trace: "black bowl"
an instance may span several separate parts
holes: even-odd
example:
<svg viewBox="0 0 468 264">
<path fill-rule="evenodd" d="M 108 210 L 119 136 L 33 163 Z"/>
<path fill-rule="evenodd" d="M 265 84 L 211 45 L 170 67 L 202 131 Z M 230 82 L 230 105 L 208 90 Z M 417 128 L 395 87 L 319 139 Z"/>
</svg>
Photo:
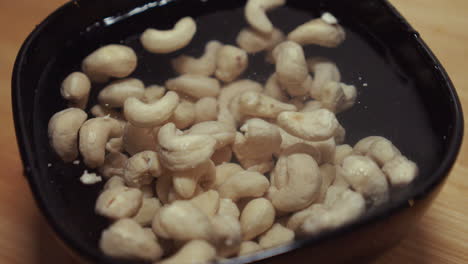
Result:
<svg viewBox="0 0 468 264">
<path fill-rule="evenodd" d="M 347 143 L 353 144 L 360 138 L 370 135 L 381 135 L 390 139 L 411 159 L 419 163 L 421 174 L 406 190 L 394 194 L 391 203 L 369 213 L 356 223 L 319 236 L 299 240 L 291 244 L 251 256 L 232 260 L 227 263 L 308 263 L 312 261 L 329 263 L 369 259 L 398 242 L 419 219 L 440 189 L 454 163 L 460 148 L 463 132 L 463 120 L 461 107 L 454 88 L 443 68 L 419 36 L 386 0 L 340 0 L 318 1 L 288 0 L 288 6 L 271 13 L 272 22 L 286 32 L 303 22 L 325 11 L 331 12 L 338 17 L 348 33 L 348 39 L 337 49 L 306 47 L 306 54 L 326 56 L 336 61 L 343 74 L 344 81 L 358 86 L 358 102 L 354 108 L 338 117 L 348 131 Z M 12 89 L 15 124 L 26 176 L 39 206 L 58 236 L 81 257 L 96 263 L 135 263 L 130 261 L 113 260 L 103 255 L 97 247 L 100 232 L 108 223 L 93 213 L 94 202 L 101 185 L 87 186 L 80 184 L 79 178 L 85 167 L 61 163 L 48 145 L 47 124 L 52 114 L 67 107 L 59 92 L 60 83 L 68 73 L 79 69 L 81 59 L 103 44 L 122 42 L 132 46 L 138 51 L 140 63 L 133 76 L 144 79 L 146 84 L 159 83 L 174 75 L 169 66 L 169 58 L 182 53 L 200 54 L 206 40 L 216 39 L 233 44 L 237 32 L 245 25 L 241 8 L 246 1 L 234 0 L 176 0 L 172 1 L 124 0 L 102 1 L 82 0 L 69 3 L 56 11 L 34 30 L 25 42 L 19 54 L 14 68 Z M 189 47 L 169 56 L 153 55 L 143 51 L 137 37 L 146 27 L 169 28 L 180 18 L 189 15 L 195 17 L 200 30 Z M 265 66 L 262 54 L 253 58 L 246 76 L 260 81 L 265 80 L 273 70 L 272 66 Z"/>
</svg>

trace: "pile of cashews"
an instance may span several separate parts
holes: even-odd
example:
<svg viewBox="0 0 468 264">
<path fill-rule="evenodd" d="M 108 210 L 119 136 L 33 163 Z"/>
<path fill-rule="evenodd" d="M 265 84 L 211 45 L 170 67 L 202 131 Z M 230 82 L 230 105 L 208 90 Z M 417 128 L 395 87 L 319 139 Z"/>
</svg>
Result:
<svg viewBox="0 0 468 264">
<path fill-rule="evenodd" d="M 81 156 L 87 168 L 93 169 L 107 181 L 97 199 L 94 211 L 112 222 L 102 233 L 99 245 L 103 252 L 110 257 L 141 260 L 164 264 L 205 263 L 226 258 L 248 255 L 291 242 L 298 236 L 313 235 L 351 223 L 363 215 L 367 209 L 381 205 L 390 200 L 390 188 L 401 188 L 411 183 L 418 173 L 417 165 L 408 159 L 387 139 L 377 136 L 365 137 L 353 147 L 344 143 L 346 132 L 335 115 L 352 107 L 356 99 L 356 87 L 342 83 L 339 70 L 333 62 L 324 58 L 305 58 L 303 45 L 336 47 L 345 40 L 345 32 L 333 15 L 327 13 L 298 27 L 286 36 L 270 22 L 265 12 L 286 4 L 284 0 L 249 0 L 245 8 L 245 17 L 250 27 L 241 30 L 234 45 L 228 45 L 214 40 L 207 43 L 204 55 L 198 58 L 182 55 L 172 60 L 172 68 L 181 76 L 169 80 L 162 86 L 155 85 L 147 86 L 140 80 L 130 77 L 137 65 L 137 56 L 130 47 L 112 44 L 99 48 L 82 61 L 82 72 L 71 73 L 62 83 L 61 93 L 71 107 L 52 115 L 48 128 L 51 145 L 63 162 L 73 162 Z M 154 53 L 168 54 L 187 46 L 196 33 L 196 22 L 187 16 L 177 22 L 172 30 L 147 29 L 140 37 L 145 50 Z M 266 52 L 266 60 L 275 63 L 276 69 L 264 86 L 253 80 L 239 79 L 248 66 L 248 54 Z M 88 110 L 94 116 L 89 119 L 86 109 L 92 84 L 111 81 L 98 95 L 99 103 Z"/>
</svg>

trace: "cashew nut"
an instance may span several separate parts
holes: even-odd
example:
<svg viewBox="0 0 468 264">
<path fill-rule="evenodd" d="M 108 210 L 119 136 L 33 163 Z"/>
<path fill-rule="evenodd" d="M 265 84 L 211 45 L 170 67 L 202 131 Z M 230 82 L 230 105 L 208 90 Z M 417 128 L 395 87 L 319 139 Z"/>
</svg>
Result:
<svg viewBox="0 0 468 264">
<path fill-rule="evenodd" d="M 234 175 L 239 172 L 243 171 L 242 167 L 235 163 L 224 163 L 217 166 L 216 167 L 216 178 L 213 184 L 213 188 L 219 190 L 219 188 L 226 180 Z"/>
<path fill-rule="evenodd" d="M 401 187 L 407 185 L 412 182 L 419 172 L 417 165 L 413 162 L 409 160 L 405 157 L 400 155 L 400 156 L 395 157 L 391 160 L 386 162 L 382 169 L 382 170 L 387 176 L 389 180 L 391 185 L 395 187 Z"/>
<path fill-rule="evenodd" d="M 308 68 L 314 75 L 314 79 L 313 84 L 310 91 L 310 94 L 313 98 L 318 99 L 320 98 L 321 91 L 324 86 L 329 82 L 341 82 L 341 74 L 336 64 L 329 60 L 321 57 L 316 58 L 308 59 L 307 62 Z"/>
<path fill-rule="evenodd" d="M 216 169 L 214 163 L 210 160 L 208 160 L 195 167 L 182 171 L 173 172 L 172 179 L 173 177 L 173 187 L 177 194 L 186 199 L 193 197 L 195 195 L 198 184 L 203 185 L 208 188 L 212 186 L 215 180 L 216 176 Z"/>
<path fill-rule="evenodd" d="M 190 96 L 191 97 L 199 99 L 205 97 L 215 97 L 219 95 L 220 89 L 220 84 L 218 80 L 213 78 L 208 77 L 199 75 L 188 74 L 184 74 L 176 78 L 168 80 L 165 85 L 166 85 L 167 89 Z"/>
<path fill-rule="evenodd" d="M 361 193 L 372 206 L 378 206 L 389 200 L 389 188 L 386 177 L 376 163 L 370 158 L 362 156 L 352 155 L 344 159 L 342 166 L 343 175 L 346 180 L 357 192 Z"/>
<path fill-rule="evenodd" d="M 179 102 L 179 96 L 174 92 L 168 91 L 164 97 L 157 101 L 149 104 L 144 103 L 138 99 L 133 97 L 129 98 L 125 101 L 124 108 L 124 113 L 127 120 L 134 125 L 140 127 L 145 127 L 149 128 L 164 124 L 173 114 Z"/>
<path fill-rule="evenodd" d="M 344 100 L 341 105 L 337 108 L 337 112 L 342 112 L 349 109 L 350 108 L 355 104 L 357 96 L 357 91 L 355 86 L 353 85 L 349 85 L 342 83 L 341 82 L 341 87 L 343 91 L 344 95 Z"/>
<path fill-rule="evenodd" d="M 164 87 L 157 85 L 152 85 L 145 88 L 143 96 L 141 99 L 143 102 L 148 103 L 152 103 L 162 98 L 166 92 L 166 90 Z"/>
<path fill-rule="evenodd" d="M 344 103 L 345 99 L 345 97 L 344 92 L 340 83 L 335 82 L 331 81 L 332 82 L 328 82 L 321 88 L 319 96 L 317 99 L 320 100 L 321 104 L 322 107 L 327 109 L 334 113 L 338 112 L 338 108 L 339 110 Z"/>
<path fill-rule="evenodd" d="M 200 239 L 210 241 L 213 239 L 214 231 L 210 220 L 205 213 L 189 201 L 176 201 L 168 205 L 167 205 L 158 210 L 158 212 L 153 221 L 153 231 L 158 235 L 164 238 L 170 238 L 181 241 L 188 241 L 196 239 Z"/>
<path fill-rule="evenodd" d="M 205 47 L 204 55 L 197 59 L 189 56 L 183 55 L 176 58 L 171 61 L 173 67 L 176 72 L 180 74 L 192 74 L 205 76 L 209 76 L 213 75 L 216 69 L 216 60 L 218 52 L 222 45 L 219 41 L 214 40 L 208 42 Z"/>
<path fill-rule="evenodd" d="M 263 92 L 264 94 L 273 98 L 279 101 L 284 102 L 288 100 L 288 96 L 285 91 L 281 88 L 277 80 L 277 78 L 276 74 L 272 74 L 267 81 L 265 85 L 265 88 Z"/>
<path fill-rule="evenodd" d="M 233 150 L 238 160 L 245 169 L 257 171 L 264 173 L 272 169 L 272 157 L 273 153 L 277 153 L 279 151 L 282 140 L 281 135 L 277 127 L 261 119 L 256 118 L 250 119 L 239 129 L 246 134 L 237 133 L 233 147 Z"/>
<path fill-rule="evenodd" d="M 243 79 L 245 80 L 241 80 L 230 83 L 222 88 L 218 98 L 219 107 L 222 108 L 228 108 L 229 105 L 233 99 L 234 98 L 240 94 L 241 94 L 247 91 L 262 92 L 263 88 L 263 87 L 260 83 L 247 79 Z"/>
<path fill-rule="evenodd" d="M 266 249 L 276 247 L 290 242 L 294 240 L 295 235 L 294 231 L 291 230 L 277 223 L 272 226 L 266 233 L 260 236 L 259 241 L 259 245 L 264 249 Z"/>
<path fill-rule="evenodd" d="M 209 263 L 215 259 L 216 255 L 216 249 L 211 245 L 207 242 L 202 240 L 193 240 L 184 245 L 178 252 L 171 257 L 157 263 L 160 264 L 176 264 L 201 263 L 199 264 L 205 263 Z"/>
<path fill-rule="evenodd" d="M 174 123 L 178 129 L 184 129 L 189 127 L 193 124 L 195 123 L 197 115 L 195 106 L 196 105 L 191 102 L 184 100 L 182 100 L 175 109 L 173 114 L 169 121 L 170 122 Z"/>
<path fill-rule="evenodd" d="M 381 139 L 385 139 L 385 138 L 378 136 L 370 136 L 365 138 L 364 138 L 357 142 L 354 147 L 353 150 L 355 154 L 360 155 L 366 155 L 369 151 L 371 145 L 376 141 Z"/>
<path fill-rule="evenodd" d="M 248 65 L 248 56 L 246 51 L 231 45 L 225 45 L 219 49 L 217 56 L 215 76 L 220 80 L 226 82 L 231 82 L 237 79 L 246 69 Z"/>
<path fill-rule="evenodd" d="M 178 21 L 172 29 L 168 30 L 159 30 L 150 28 L 145 30 L 141 36 L 140 40 L 144 48 L 148 51 L 154 53 L 160 53 L 165 54 L 173 52 L 183 48 L 189 44 L 194 36 L 196 32 L 197 28 L 195 21 L 190 17 L 184 17 Z"/>
<path fill-rule="evenodd" d="M 398 156 L 401 156 L 401 152 L 392 144 L 392 142 L 384 138 L 380 138 L 382 139 L 376 139 L 370 146 L 368 151 L 367 156 L 374 160 L 379 166 L 382 166 L 391 160 Z"/>
<path fill-rule="evenodd" d="M 158 135 L 159 146 L 158 147 L 158 152 L 160 156 L 160 160 L 165 167 L 173 171 L 182 171 L 191 168 L 193 168 L 209 159 L 214 152 L 217 140 L 208 135 L 182 135 L 181 131 L 177 130 L 173 123 L 169 123 L 160 128 Z"/>
<path fill-rule="evenodd" d="M 90 119 L 81 126 L 79 134 L 79 148 L 85 164 L 90 168 L 95 168 L 100 166 L 104 163 L 105 157 L 105 148 L 107 141 L 111 138 L 121 137 L 123 133 L 123 128 L 118 120 L 107 117 L 99 117 Z"/>
<path fill-rule="evenodd" d="M 216 139 L 216 143 L 215 148 L 218 149 L 234 143 L 235 138 L 236 134 L 235 130 L 223 123 L 216 121 L 206 121 L 194 125 L 185 133 L 188 135 L 207 135 L 211 136 Z"/>
<path fill-rule="evenodd" d="M 235 203 L 230 199 L 226 198 L 223 198 L 219 200 L 219 208 L 217 214 L 220 215 L 230 216 L 236 218 L 234 219 L 239 219 L 240 215 L 240 213 L 239 209 Z"/>
<path fill-rule="evenodd" d="M 333 160 L 333 164 L 336 165 L 341 165 L 344 159 L 349 156 L 353 154 L 353 149 L 350 145 L 344 144 L 346 145 L 340 145 L 336 146 L 334 159 Z"/>
<path fill-rule="evenodd" d="M 113 138 L 109 140 L 106 144 L 106 151 L 111 152 L 120 152 L 124 151 L 123 146 L 123 137 L 118 137 L 120 138 Z"/>
<path fill-rule="evenodd" d="M 141 207 L 137 213 L 132 219 L 144 227 L 151 226 L 152 222 L 153 219 L 157 212 L 161 207 L 161 205 L 160 201 L 156 198 L 144 198 L 142 202 L 142 203 Z"/>
<path fill-rule="evenodd" d="M 204 97 L 206 98 L 202 98 L 195 103 L 195 123 L 198 123 L 206 121 L 212 121 L 217 120 L 218 112 L 218 103 L 216 99 L 211 97 Z"/>
<path fill-rule="evenodd" d="M 111 44 L 102 47 L 96 50 L 84 59 L 82 63 L 82 70 L 93 82 L 107 82 L 110 77 L 124 78 L 131 74 L 137 68 L 137 57 L 132 48 L 122 45 Z"/>
<path fill-rule="evenodd" d="M 269 11 L 281 6 L 287 2 L 284 0 L 249 0 L 246 5 L 244 11 L 245 18 L 252 28 L 259 32 L 263 34 L 270 34 L 273 30 L 273 26 L 266 14 Z"/>
<path fill-rule="evenodd" d="M 256 117 L 266 118 L 270 118 L 275 119 L 281 112 L 288 111 L 296 111 L 297 109 L 294 105 L 283 103 L 273 98 L 263 94 L 256 92 L 248 91 L 241 94 L 239 98 L 239 103 L 240 111 L 244 114 Z"/>
<path fill-rule="evenodd" d="M 162 169 L 158 159 L 157 153 L 153 151 L 145 151 L 138 153 L 129 158 L 126 164 L 124 174 L 124 178 L 127 185 L 131 187 L 140 187 L 144 185 L 150 184 L 155 177 L 159 177 L 162 173 Z"/>
<path fill-rule="evenodd" d="M 234 201 L 237 201 L 242 198 L 255 197 L 261 197 L 267 191 L 270 184 L 267 178 L 263 175 L 257 172 L 249 171 L 241 171 L 228 178 L 220 185 L 218 189 L 221 198 L 228 198 Z"/>
<path fill-rule="evenodd" d="M 339 46 L 345 39 L 346 35 L 344 30 L 339 24 L 335 23 L 329 23 L 320 17 L 319 19 L 314 19 L 299 26 L 287 35 L 287 39 L 298 43 L 301 45 L 308 45 L 312 44 L 331 48 Z"/>
<path fill-rule="evenodd" d="M 230 162 L 232 158 L 233 154 L 232 147 L 230 146 L 225 146 L 216 150 L 215 151 L 211 157 L 211 159 L 214 163 L 215 165 L 219 165 L 221 164 Z"/>
<path fill-rule="evenodd" d="M 88 77 L 84 74 L 80 72 L 74 72 L 67 76 L 62 83 L 61 88 L 61 93 L 62 97 L 70 102 L 70 107 L 74 107 L 82 109 L 85 109 L 88 102 L 89 93 L 91 88 L 91 83 Z"/>
<path fill-rule="evenodd" d="M 238 33 L 236 40 L 237 45 L 248 53 L 253 54 L 266 50 L 270 50 L 283 41 L 285 37 L 284 33 L 280 30 L 275 28 L 270 34 L 263 34 L 251 28 L 244 28 Z"/>
<path fill-rule="evenodd" d="M 123 187 L 116 187 L 105 190 L 100 194 L 96 202 L 95 210 L 97 214 L 101 215 L 114 220 L 119 219 L 132 217 L 136 215 L 142 204 L 143 196 L 142 198 L 142 193 L 139 189 L 133 188 Z"/>
<path fill-rule="evenodd" d="M 136 222 L 130 219 L 123 219 L 114 223 L 107 229 L 103 231 L 99 244 L 100 248 L 106 255 L 117 258 L 133 259 L 136 258 L 141 260 L 152 261 L 158 260 L 163 255 L 163 251 L 158 242 L 154 238 L 154 236 L 147 232 Z"/>
<path fill-rule="evenodd" d="M 310 101 L 306 103 L 300 111 L 301 112 L 310 112 L 323 108 L 321 102 L 317 100 L 313 100 L 315 101 Z"/>
<path fill-rule="evenodd" d="M 335 179 L 332 185 L 333 186 L 346 188 L 350 188 L 350 185 L 344 176 L 345 173 L 342 168 L 341 165 L 335 165 L 335 173 L 336 171 Z M 350 156 L 353 154 L 351 153 L 349 156 Z"/>
<path fill-rule="evenodd" d="M 77 141 L 80 128 L 87 119 L 87 114 L 83 110 L 76 108 L 68 108 L 53 115 L 50 120 L 48 126 L 48 133 L 51 146 L 54 150 L 64 162 L 71 162 L 77 159 L 78 155 Z"/>
<path fill-rule="evenodd" d="M 216 215 L 211 219 L 213 225 L 215 237 L 214 240 L 217 248 L 217 252 L 219 256 L 224 257 L 230 257 L 234 255 L 239 251 L 240 245 L 242 241 L 242 235 L 240 223 L 238 219 L 231 216 L 221 215 Z"/>
<path fill-rule="evenodd" d="M 275 168 L 271 174 L 271 185 L 274 189 L 270 194 L 272 203 L 277 210 L 284 212 L 291 212 L 301 210 L 307 207 L 316 200 L 320 194 L 320 190 L 322 183 L 322 177 L 318 165 L 312 157 L 306 154 L 291 154 L 293 155 L 280 157 Z"/>
<path fill-rule="evenodd" d="M 207 215 L 211 217 L 215 215 L 219 209 L 220 205 L 220 201 L 218 192 L 214 190 L 209 190 L 205 192 L 196 196 L 190 200 L 192 203 Z"/>
<path fill-rule="evenodd" d="M 253 241 L 245 241 L 241 243 L 239 251 L 238 256 L 243 256 L 252 254 L 262 250 L 261 246 L 257 243 Z"/>
<path fill-rule="evenodd" d="M 339 126 L 338 121 L 333 113 L 325 109 L 320 109 L 315 111 L 302 113 L 298 112 L 283 112 L 278 115 L 277 124 L 287 132 L 293 135 L 306 140 L 314 141 L 327 140 L 335 135 Z"/>
<path fill-rule="evenodd" d="M 327 163 L 319 167 L 322 180 L 322 183 L 320 189 L 319 196 L 317 200 L 320 204 L 321 203 L 325 200 L 325 197 L 329 188 L 333 183 L 335 181 L 336 173 L 336 167 L 333 165 Z"/>
<path fill-rule="evenodd" d="M 308 70 L 304 52 L 301 46 L 294 42 L 290 41 L 285 41 L 277 46 L 274 50 L 273 53 L 276 63 L 276 77 L 279 85 L 283 88 L 292 96 L 300 96 L 307 95 L 313 82 Z"/>
<path fill-rule="evenodd" d="M 132 97 L 138 98 L 142 98 L 145 91 L 145 87 L 142 81 L 134 78 L 129 78 L 127 79 L 115 81 L 110 84 L 102 89 L 98 95 L 98 99 L 101 105 L 105 105 L 107 107 L 123 107 L 126 99 Z"/>
<path fill-rule="evenodd" d="M 109 152 L 105 157 L 105 159 L 103 165 L 99 167 L 99 172 L 104 178 L 108 179 L 114 176 L 116 176 L 123 177 L 125 165 L 128 159 L 126 155 L 119 152 Z"/>
<path fill-rule="evenodd" d="M 103 190 L 105 190 L 120 187 L 125 187 L 125 183 L 122 177 L 118 176 L 113 176 L 107 180 L 103 188 Z"/>
<path fill-rule="evenodd" d="M 338 144 L 343 144 L 346 138 L 346 131 L 344 127 L 340 124 L 339 124 L 334 136 L 335 143 Z"/>
<path fill-rule="evenodd" d="M 266 231 L 273 225 L 275 217 L 275 210 L 273 206 L 270 201 L 264 198 L 259 198 L 252 200 L 246 205 L 241 214 L 240 219 L 242 235 L 244 241 L 253 239 L 259 235 Z"/>
<path fill-rule="evenodd" d="M 90 110 L 91 114 L 95 117 L 103 117 L 108 116 L 115 119 L 119 120 L 123 120 L 125 119 L 122 113 L 113 109 L 97 104 L 98 105 L 94 105 Z"/>
<path fill-rule="evenodd" d="M 134 155 L 140 152 L 148 150 L 155 151 L 157 144 L 157 139 L 154 130 L 158 129 L 144 128 L 137 127 L 129 123 L 127 123 L 124 130 L 123 137 L 123 146 L 126 152 L 127 152 L 131 155 Z"/>
</svg>

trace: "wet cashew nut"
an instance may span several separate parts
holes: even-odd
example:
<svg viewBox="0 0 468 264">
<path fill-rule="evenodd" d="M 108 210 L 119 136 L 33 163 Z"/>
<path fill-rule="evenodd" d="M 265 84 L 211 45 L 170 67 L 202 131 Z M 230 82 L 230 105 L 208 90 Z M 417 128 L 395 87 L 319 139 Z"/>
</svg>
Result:
<svg viewBox="0 0 468 264">
<path fill-rule="evenodd" d="M 277 122 L 278 125 L 287 132 L 294 136 L 307 140 L 314 141 L 327 140 L 335 135 L 339 126 L 338 120 L 336 118 L 335 114 L 328 110 L 324 109 L 320 109 L 315 111 L 302 113 L 298 112 L 283 112 L 278 115 Z"/>
<path fill-rule="evenodd" d="M 276 247 L 290 242 L 294 240 L 295 235 L 294 231 L 291 230 L 277 223 L 272 226 L 266 233 L 260 236 L 259 240 L 259 244 L 261 248 L 266 249 Z"/>
<path fill-rule="evenodd" d="M 132 97 L 138 98 L 142 98 L 144 94 L 145 90 L 144 84 L 140 80 L 133 78 L 115 81 L 110 84 L 99 92 L 98 99 L 101 105 L 105 105 L 107 107 L 122 107 L 126 99 Z"/>
<path fill-rule="evenodd" d="M 122 187 L 109 188 L 101 193 L 98 198 L 96 202 L 95 210 L 97 214 L 101 215 L 113 220 L 132 217 L 136 215 L 142 204 L 143 197 L 142 192 L 138 189 L 134 188 L 130 188 L 122 186 Z"/>
<path fill-rule="evenodd" d="M 213 75 L 216 69 L 216 60 L 218 52 L 222 45 L 219 41 L 214 40 L 208 42 L 205 47 L 205 51 L 203 55 L 197 59 L 190 56 L 182 55 L 176 58 L 171 61 L 173 67 L 176 72 L 180 74 L 192 74 L 196 75 L 209 76 Z"/>
<path fill-rule="evenodd" d="M 274 191 L 270 193 L 271 197 L 272 203 L 277 210 L 284 212 L 291 212 L 301 210 L 307 207 L 317 199 L 320 193 L 320 189 L 322 184 L 322 177 L 318 165 L 312 157 L 306 154 L 291 154 L 293 155 L 280 157 L 275 168 L 271 174 L 271 185 Z"/>
<path fill-rule="evenodd" d="M 160 128 L 158 135 L 159 146 L 158 147 L 158 152 L 160 156 L 160 160 L 163 166 L 173 171 L 182 171 L 191 168 L 193 168 L 209 159 L 213 154 L 217 140 L 208 135 L 182 135 L 181 131 L 177 130 L 173 123 L 169 123 Z"/>
<path fill-rule="evenodd" d="M 107 82 L 110 77 L 124 78 L 131 74 L 136 69 L 137 63 L 137 57 L 132 48 L 122 45 L 111 44 L 102 47 L 96 50 L 84 59 L 82 63 L 82 70 L 93 82 Z"/>
<path fill-rule="evenodd" d="M 124 178 L 127 185 L 131 187 L 140 187 L 144 185 L 150 184 L 154 178 L 159 177 L 162 173 L 162 168 L 159 162 L 158 157 L 156 152 L 152 151 L 144 151 L 139 153 L 138 153 L 129 158 L 126 164 L 124 172 Z"/>
<path fill-rule="evenodd" d="M 64 162 L 71 162 L 77 159 L 78 155 L 78 133 L 81 127 L 87 118 L 87 114 L 83 110 L 76 108 L 68 108 L 53 115 L 50 120 L 48 126 L 48 133 L 51 146 L 54 150 Z"/>
<path fill-rule="evenodd" d="M 226 82 L 231 82 L 235 80 L 247 69 L 248 63 L 248 54 L 243 50 L 237 47 L 230 45 L 223 45 L 218 52 L 217 56 L 215 76 L 220 80 Z"/>
<path fill-rule="evenodd" d="M 155 151 L 157 144 L 157 140 L 155 131 L 153 131 L 158 129 L 136 127 L 130 123 L 127 123 L 124 129 L 123 138 L 123 147 L 130 155 L 134 155 L 140 152 L 148 150 Z"/>
<path fill-rule="evenodd" d="M 80 72 L 74 72 L 67 76 L 62 83 L 61 88 L 61 94 L 64 99 L 70 102 L 70 107 L 74 107 L 82 109 L 85 109 L 88 102 L 89 93 L 91 88 L 91 82 L 88 77 L 84 74 Z"/>
<path fill-rule="evenodd" d="M 228 198 L 234 201 L 237 201 L 242 198 L 255 197 L 261 197 L 267 190 L 270 184 L 267 178 L 263 175 L 257 172 L 249 171 L 242 171 L 237 173 L 226 179 L 224 183 L 220 185 L 218 189 L 221 198 Z"/>
<path fill-rule="evenodd" d="M 312 44 L 331 48 L 339 46 L 345 39 L 346 35 L 344 30 L 339 24 L 335 23 L 328 23 L 331 22 L 336 22 L 322 19 L 324 18 L 320 18 L 318 19 L 314 19 L 299 26 L 287 35 L 287 39 L 298 43 L 301 45 L 308 45 Z"/>
<path fill-rule="evenodd" d="M 141 36 L 140 40 L 144 48 L 148 51 L 154 53 L 160 53 L 165 54 L 173 52 L 183 48 L 189 44 L 194 36 L 196 32 L 197 28 L 195 21 L 190 17 L 185 17 L 180 19 L 171 30 L 159 30 L 150 28 L 145 30 Z"/>
<path fill-rule="evenodd" d="M 252 28 L 258 31 L 263 34 L 270 34 L 273 30 L 273 26 L 266 14 L 266 12 L 281 6 L 287 2 L 284 0 L 249 0 L 246 5 L 244 11 L 245 18 Z"/>
<path fill-rule="evenodd" d="M 163 254 L 163 250 L 152 234 L 148 233 L 136 222 L 130 219 L 123 219 L 114 223 L 107 229 L 103 231 L 99 243 L 100 248 L 106 255 L 117 258 L 132 259 L 136 258 L 137 259 L 149 261 L 157 261 Z"/>
<path fill-rule="evenodd" d="M 285 36 L 283 32 L 275 28 L 271 33 L 266 35 L 256 31 L 251 28 L 244 28 L 238 33 L 236 40 L 237 45 L 248 53 L 253 54 L 266 50 L 271 50 L 277 45 L 285 39 Z"/>
<path fill-rule="evenodd" d="M 248 91 L 241 94 L 239 100 L 240 111 L 245 114 L 256 117 L 277 119 L 276 118 L 281 112 L 288 111 L 295 111 L 298 109 L 293 105 L 284 103 L 266 95 L 256 92 Z"/>
<path fill-rule="evenodd" d="M 184 74 L 176 78 L 168 80 L 165 85 L 169 90 L 184 94 L 198 99 L 205 97 L 215 97 L 219 95 L 220 89 L 220 85 L 219 81 L 213 78 L 208 77 L 199 75 L 188 74 Z"/>
<path fill-rule="evenodd" d="M 193 240 L 184 245 L 177 253 L 170 257 L 158 263 L 159 264 L 172 264 L 199 263 L 209 263 L 216 258 L 216 249 L 211 245 L 207 242 L 202 240 Z"/>
<path fill-rule="evenodd" d="M 218 104 L 217 99 L 210 97 L 204 97 L 206 98 L 202 98 L 196 102 L 194 106 L 195 108 L 195 123 L 198 123 L 206 121 L 212 121 L 217 120 L 218 112 Z"/>
<path fill-rule="evenodd" d="M 123 177 L 126 163 L 127 163 L 128 158 L 126 155 L 119 152 L 110 152 L 105 156 L 105 160 L 102 166 L 99 167 L 99 174 L 105 178 L 106 179 L 108 179 L 114 176 L 116 176 Z"/>
<path fill-rule="evenodd" d="M 215 149 L 219 149 L 222 148 L 233 143 L 235 139 L 236 135 L 236 131 L 232 128 L 223 123 L 216 121 L 206 121 L 194 125 L 188 130 L 186 132 L 187 135 L 209 135 L 213 137 L 216 141 Z"/>
<path fill-rule="evenodd" d="M 124 113 L 127 120 L 134 125 L 138 127 L 144 127 L 149 128 L 164 124 L 172 115 L 177 107 L 179 103 L 179 96 L 174 92 L 168 91 L 164 97 L 157 101 L 149 104 L 144 103 L 138 99 L 133 97 L 127 99 L 124 104 Z"/>
<path fill-rule="evenodd" d="M 79 134 L 79 148 L 85 164 L 90 168 L 95 168 L 103 165 L 105 158 L 105 150 L 106 144 L 110 138 L 114 138 L 121 137 L 123 133 L 123 128 L 118 120 L 107 117 L 100 117 L 94 118 L 88 120 L 81 126 Z"/>
<path fill-rule="evenodd" d="M 273 206 L 270 201 L 264 198 L 258 198 L 253 200 L 252 200 L 246 205 L 241 214 L 240 219 L 242 235 L 244 241 L 253 239 L 267 230 L 273 225 L 275 217 L 275 210 Z"/>
</svg>

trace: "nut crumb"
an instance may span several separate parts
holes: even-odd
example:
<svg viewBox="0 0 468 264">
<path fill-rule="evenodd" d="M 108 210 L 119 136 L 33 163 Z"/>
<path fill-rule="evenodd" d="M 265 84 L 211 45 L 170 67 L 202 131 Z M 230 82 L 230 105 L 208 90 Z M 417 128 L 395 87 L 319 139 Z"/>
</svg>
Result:
<svg viewBox="0 0 468 264">
<path fill-rule="evenodd" d="M 76 160 L 74 161 L 73 162 L 74 165 L 79 165 L 80 164 L 80 160 Z"/>
<path fill-rule="evenodd" d="M 52 165 L 53 164 L 49 163 L 47 165 L 48 168 L 52 167 Z"/>
<path fill-rule="evenodd" d="M 83 184 L 88 185 L 92 185 L 102 181 L 102 177 L 99 176 L 95 173 L 89 173 L 86 169 L 80 178 L 80 180 Z"/>
</svg>

